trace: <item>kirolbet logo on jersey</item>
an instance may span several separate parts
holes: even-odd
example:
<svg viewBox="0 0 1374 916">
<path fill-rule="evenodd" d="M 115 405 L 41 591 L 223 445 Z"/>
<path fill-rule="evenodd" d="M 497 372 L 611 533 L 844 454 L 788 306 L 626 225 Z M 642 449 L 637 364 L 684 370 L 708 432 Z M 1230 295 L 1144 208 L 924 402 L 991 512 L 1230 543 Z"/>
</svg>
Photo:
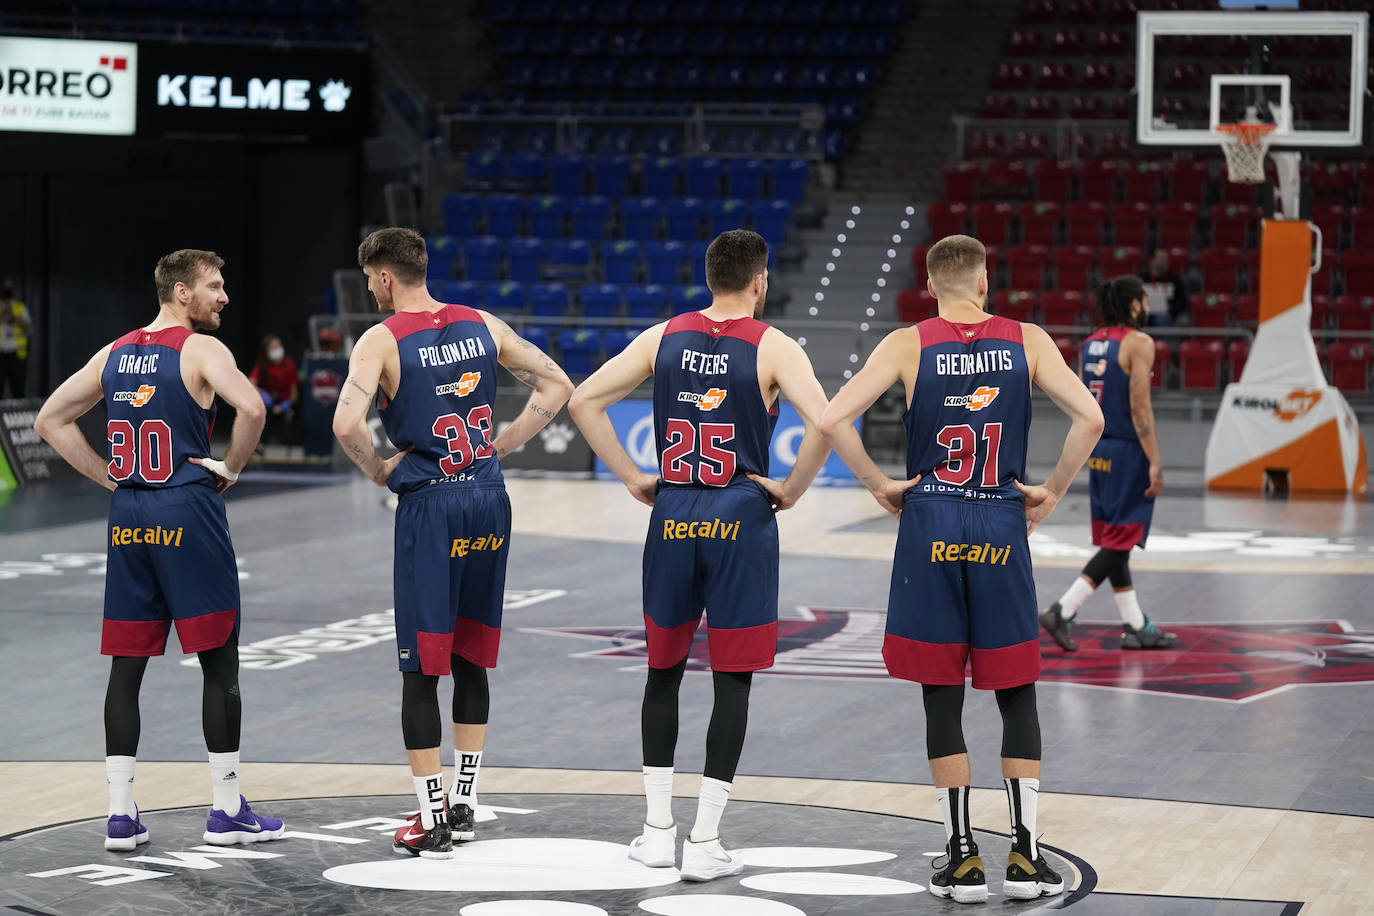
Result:
<svg viewBox="0 0 1374 916">
<path fill-rule="evenodd" d="M 987 543 L 981 545 L 965 543 L 947 543 L 943 541 L 931 541 L 931 562 L 950 562 L 962 560 L 968 562 L 1005 566 L 1011 550 L 1010 544 L 1000 548 Z"/>
<path fill-rule="evenodd" d="M 435 391 L 436 395 L 457 394 L 461 397 L 465 397 L 475 391 L 481 377 L 480 371 L 464 372 L 457 382 L 436 386 Z"/>
<path fill-rule="evenodd" d="M 1101 376 L 1105 373 L 1107 366 L 1107 359 L 1099 359 L 1091 362 L 1085 362 L 1083 367 L 1085 371 L 1090 372 L 1097 376 Z"/>
<path fill-rule="evenodd" d="M 504 537 L 493 534 L 471 539 L 467 538 L 453 539 L 451 547 L 450 557 L 464 557 L 470 552 L 487 550 L 494 551 L 499 549 L 504 542 Z"/>
<path fill-rule="evenodd" d="M 686 392 L 679 392 L 678 402 L 695 404 L 700 410 L 707 411 L 715 409 L 721 405 L 727 393 L 724 389 L 716 388 L 710 388 L 706 393 Z"/>
<path fill-rule="evenodd" d="M 950 407 L 963 407 L 971 411 L 979 411 L 991 405 L 1000 392 L 1000 388 L 996 387 L 980 386 L 972 394 L 959 396 L 946 396 L 943 406 Z"/>
<path fill-rule="evenodd" d="M 156 385 L 142 385 L 135 391 L 116 391 L 111 399 L 116 402 L 129 402 L 133 407 L 140 408 L 146 405 L 155 393 Z"/>
<path fill-rule="evenodd" d="M 146 544 L 154 546 L 169 546 L 180 547 L 184 528 L 167 529 L 160 526 L 143 528 L 133 528 L 118 526 L 111 526 L 111 546 L 128 546 L 132 544 Z"/>
</svg>

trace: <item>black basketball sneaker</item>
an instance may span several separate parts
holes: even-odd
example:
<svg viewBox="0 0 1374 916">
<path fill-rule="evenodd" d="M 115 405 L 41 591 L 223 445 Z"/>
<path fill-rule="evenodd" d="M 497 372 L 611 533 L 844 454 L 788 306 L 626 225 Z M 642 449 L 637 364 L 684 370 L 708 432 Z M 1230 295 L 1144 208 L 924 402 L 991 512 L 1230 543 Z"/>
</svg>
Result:
<svg viewBox="0 0 1374 916">
<path fill-rule="evenodd" d="M 1161 631 L 1150 619 L 1147 615 L 1143 626 L 1137 629 L 1123 623 L 1122 628 L 1121 645 L 1122 649 L 1172 649 L 1177 647 L 1178 641 L 1177 634 Z"/>
<path fill-rule="evenodd" d="M 434 826 L 428 830 L 424 829 L 420 815 L 417 811 L 393 836 L 393 851 L 398 854 L 437 859 L 447 859 L 452 857 L 453 847 L 448 815 L 436 818 Z"/>
<path fill-rule="evenodd" d="M 459 804 L 450 807 L 448 813 L 448 821 L 453 842 L 467 842 L 475 839 L 475 812 L 471 805 Z"/>
<path fill-rule="evenodd" d="M 1042 896 L 1053 896 L 1063 893 L 1065 885 L 1061 876 L 1050 868 L 1042 854 L 1031 863 L 1028 845 L 1014 846 L 1008 855 L 1003 894 L 1009 899 L 1024 900 L 1035 899 Z"/>
<path fill-rule="evenodd" d="M 989 893 L 983 864 L 976 845 L 971 838 L 961 838 L 955 837 L 947 843 L 945 864 L 941 866 L 936 862 L 936 871 L 929 881 L 928 891 L 937 897 L 951 898 L 960 903 L 982 903 L 988 899 Z"/>
<path fill-rule="evenodd" d="M 1072 621 L 1063 617 L 1060 603 L 1056 601 L 1039 615 L 1041 625 L 1061 648 L 1067 651 L 1076 651 L 1078 647 L 1071 635 Z"/>
</svg>

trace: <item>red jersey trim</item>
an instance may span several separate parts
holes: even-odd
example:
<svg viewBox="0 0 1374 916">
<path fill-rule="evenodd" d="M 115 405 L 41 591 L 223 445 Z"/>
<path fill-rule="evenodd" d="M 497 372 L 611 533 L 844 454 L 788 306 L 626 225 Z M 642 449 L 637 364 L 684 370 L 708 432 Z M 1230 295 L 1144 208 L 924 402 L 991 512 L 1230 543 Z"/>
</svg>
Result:
<svg viewBox="0 0 1374 916">
<path fill-rule="evenodd" d="M 1105 327 L 1097 329 L 1084 340 L 1085 343 L 1091 340 L 1107 340 L 1122 341 L 1134 328 L 1119 325 L 1117 326 Z"/>
<path fill-rule="evenodd" d="M 395 339 L 399 340 L 419 331 L 443 328 L 454 323 L 467 321 L 486 324 L 482 317 L 476 310 L 464 305 L 449 304 L 433 312 L 403 312 L 397 313 L 384 320 L 383 324 L 391 331 Z"/>
<path fill-rule="evenodd" d="M 975 323 L 956 323 L 937 316 L 919 322 L 916 326 L 920 336 L 922 347 L 951 342 L 965 344 L 978 340 L 998 339 L 1019 344 L 1024 344 L 1021 323 L 1001 316 L 990 316 L 986 321 Z"/>
<path fill-rule="evenodd" d="M 111 346 L 111 353 L 120 348 L 132 345 L 152 345 L 163 346 L 180 351 L 186 339 L 196 332 L 186 328 L 178 326 L 149 332 L 141 328 L 133 330 L 115 340 Z"/>
<path fill-rule="evenodd" d="M 707 318 L 700 312 L 688 312 L 672 317 L 665 328 L 664 335 L 685 331 L 698 331 L 714 337 L 727 337 L 739 339 L 757 347 L 764 333 L 769 329 L 770 325 L 752 318 L 742 318 L 726 320 L 714 320 Z"/>
</svg>

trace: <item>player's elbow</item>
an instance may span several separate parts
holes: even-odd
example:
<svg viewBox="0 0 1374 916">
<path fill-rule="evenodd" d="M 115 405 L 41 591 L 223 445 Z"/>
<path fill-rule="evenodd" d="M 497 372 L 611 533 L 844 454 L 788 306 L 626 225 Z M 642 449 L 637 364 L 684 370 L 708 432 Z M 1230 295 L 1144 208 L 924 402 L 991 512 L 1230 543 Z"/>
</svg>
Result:
<svg viewBox="0 0 1374 916">
<path fill-rule="evenodd" d="M 836 410 L 833 404 L 827 406 L 821 415 L 818 427 L 820 432 L 827 442 L 833 442 L 835 437 L 847 424 L 845 418 Z"/>
<path fill-rule="evenodd" d="M 265 424 L 266 414 L 266 407 L 261 398 L 256 398 L 236 408 L 238 416 L 242 422 L 260 425 Z"/>
<path fill-rule="evenodd" d="M 45 404 L 38 413 L 33 424 L 34 431 L 45 441 L 50 442 L 57 425 L 58 425 Z"/>
<path fill-rule="evenodd" d="M 570 391 L 567 406 L 570 415 L 580 424 L 596 409 L 595 405 L 584 384 Z"/>
<path fill-rule="evenodd" d="M 558 376 L 544 380 L 544 384 L 549 389 L 549 393 L 558 399 L 560 403 L 569 403 L 574 396 L 577 389 L 565 373 L 560 372 Z"/>
<path fill-rule="evenodd" d="M 1084 428 L 1092 434 L 1094 438 L 1100 438 L 1105 428 L 1105 420 L 1099 405 L 1095 401 L 1091 405 L 1091 410 L 1084 415 L 1081 419 Z"/>
</svg>

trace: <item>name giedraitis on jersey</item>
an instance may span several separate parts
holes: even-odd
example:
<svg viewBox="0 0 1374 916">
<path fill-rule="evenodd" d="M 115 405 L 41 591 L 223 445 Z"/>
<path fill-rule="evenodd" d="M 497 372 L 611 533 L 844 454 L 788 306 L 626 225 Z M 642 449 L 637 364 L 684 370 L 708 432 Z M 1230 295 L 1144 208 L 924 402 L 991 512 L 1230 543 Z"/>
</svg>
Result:
<svg viewBox="0 0 1374 916">
<path fill-rule="evenodd" d="M 971 352 L 935 353 L 935 362 L 936 374 L 961 376 L 1000 371 L 1013 371 L 1015 367 L 1010 347 L 1000 349 Z"/>
</svg>

